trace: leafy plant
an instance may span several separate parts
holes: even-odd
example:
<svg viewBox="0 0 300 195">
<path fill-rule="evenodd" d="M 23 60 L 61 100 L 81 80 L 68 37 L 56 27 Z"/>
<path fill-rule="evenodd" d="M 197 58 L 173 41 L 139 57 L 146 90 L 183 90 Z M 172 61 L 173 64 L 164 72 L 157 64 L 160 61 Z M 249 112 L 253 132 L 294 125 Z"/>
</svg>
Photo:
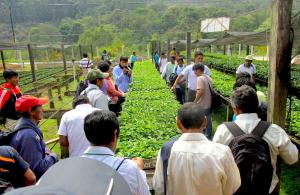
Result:
<svg viewBox="0 0 300 195">
<path fill-rule="evenodd" d="M 135 156 L 140 156 L 147 159 L 156 157 L 160 148 L 161 148 L 162 144 L 178 134 L 175 121 L 176 113 L 179 107 L 179 103 L 175 100 L 175 96 L 171 92 L 164 81 L 156 70 L 152 66 L 151 62 L 146 62 L 142 63 L 136 63 L 134 70 L 134 80 L 132 85 L 129 90 L 128 96 L 126 97 L 126 101 L 123 106 L 123 110 L 120 117 L 121 131 L 119 139 L 118 152 L 119 155 L 130 157 Z"/>
</svg>

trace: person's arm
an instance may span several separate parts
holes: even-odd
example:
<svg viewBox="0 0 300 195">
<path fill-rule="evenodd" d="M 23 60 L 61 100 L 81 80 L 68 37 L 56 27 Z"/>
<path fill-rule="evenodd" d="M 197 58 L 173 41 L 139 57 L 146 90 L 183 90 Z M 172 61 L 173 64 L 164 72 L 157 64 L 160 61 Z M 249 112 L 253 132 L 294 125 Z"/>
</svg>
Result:
<svg viewBox="0 0 300 195">
<path fill-rule="evenodd" d="M 68 136 L 68 132 L 66 122 L 64 122 L 68 119 L 66 119 L 66 115 L 63 115 L 61 120 L 58 132 L 59 138 L 59 142 L 61 147 L 64 148 L 67 152 L 68 150 L 69 144 L 67 136 Z"/>
<path fill-rule="evenodd" d="M 108 81 L 107 84 L 107 94 L 111 96 L 112 97 L 116 96 L 119 97 L 123 97 L 124 95 L 121 91 L 117 90 L 116 89 L 112 81 L 110 80 L 106 80 Z"/>
<path fill-rule="evenodd" d="M 289 137 L 283 129 L 276 125 L 277 126 L 276 129 L 280 129 L 280 133 L 276 133 L 277 139 L 279 139 L 278 144 L 278 148 L 280 157 L 284 160 L 285 163 L 289 164 L 293 164 L 297 162 L 298 160 L 298 150 L 296 146 L 292 143 Z M 275 134 L 274 135 L 275 137 Z"/>
<path fill-rule="evenodd" d="M 43 149 L 39 139 L 43 139 L 39 137 L 39 135 L 34 132 L 30 132 L 26 131 L 23 130 L 24 133 L 27 133 L 27 136 L 24 136 L 22 140 L 20 140 L 20 146 L 19 144 L 20 150 L 20 154 L 23 158 L 24 160 L 30 164 L 30 166 L 38 178 L 45 173 L 48 168 L 54 164 L 57 160 L 57 156 L 53 153 L 49 155 L 44 154 L 43 151 L 45 151 L 45 149 Z"/>
<path fill-rule="evenodd" d="M 2 92 L 2 94 L 0 96 L 0 110 L 1 110 L 9 99 L 10 97 L 10 93 L 8 92 L 9 91 L 4 89 Z"/>
<path fill-rule="evenodd" d="M 36 177 L 32 170 L 29 168 L 28 169 L 25 173 L 24 175 L 25 183 L 26 186 L 35 185 L 36 181 Z"/>
<path fill-rule="evenodd" d="M 200 100 L 204 93 L 204 84 L 202 79 L 198 77 L 197 80 L 197 89 L 196 96 L 194 102 L 196 103 Z"/>
<path fill-rule="evenodd" d="M 59 142 L 62 147 L 68 148 L 69 146 L 68 140 L 67 136 L 59 135 Z"/>
<path fill-rule="evenodd" d="M 254 64 L 253 66 L 253 71 L 252 78 L 255 83 L 256 75 L 256 68 Z"/>
<path fill-rule="evenodd" d="M 120 69 L 114 68 L 113 71 L 113 77 L 116 84 L 117 85 L 119 85 L 122 81 L 123 78 L 127 76 L 123 73 L 125 72 Z"/>
<path fill-rule="evenodd" d="M 164 193 L 164 185 L 163 168 L 163 163 L 160 157 L 160 151 L 157 158 L 156 166 L 153 178 L 153 189 L 155 190 L 155 194 L 159 195 L 163 195 Z"/>
<path fill-rule="evenodd" d="M 221 180 L 222 184 L 223 192 L 224 195 L 231 195 L 235 192 L 237 191 L 241 184 L 240 172 L 236 164 L 231 151 L 229 147 L 226 147 L 227 149 L 222 160 L 222 162 L 224 166 L 224 171 L 225 175 L 224 176 Z"/>
<path fill-rule="evenodd" d="M 32 170 L 29 168 L 29 164 L 26 162 L 24 160 L 20 155 L 15 149 L 11 148 L 11 152 L 14 157 L 15 161 L 14 167 L 14 171 L 19 172 L 17 173 L 21 176 L 22 175 L 24 179 L 24 183 L 26 186 L 33 185 L 36 183 L 36 177 Z"/>
</svg>

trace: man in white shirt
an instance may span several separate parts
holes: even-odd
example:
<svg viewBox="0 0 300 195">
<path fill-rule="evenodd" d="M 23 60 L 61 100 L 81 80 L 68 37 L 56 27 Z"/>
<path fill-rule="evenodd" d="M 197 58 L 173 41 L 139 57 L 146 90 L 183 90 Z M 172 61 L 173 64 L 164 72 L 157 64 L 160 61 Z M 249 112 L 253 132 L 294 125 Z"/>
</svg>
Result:
<svg viewBox="0 0 300 195">
<path fill-rule="evenodd" d="M 245 59 L 245 63 L 240 65 L 237 69 L 236 74 L 243 73 L 241 72 L 246 72 L 250 74 L 252 78 L 252 79 L 255 83 L 256 69 L 256 68 L 254 64 L 252 64 L 253 61 L 253 57 L 250 55 L 248 55 Z"/>
<path fill-rule="evenodd" d="M 93 159 L 98 160 L 110 166 L 120 173 L 124 178 L 128 184 L 133 195 L 150 195 L 146 181 L 146 175 L 144 171 L 142 171 L 143 167 L 143 160 L 140 158 L 136 158 L 131 160 L 118 157 L 115 156 L 115 152 L 117 144 L 117 141 L 120 129 L 118 120 L 115 114 L 110 111 L 103 110 L 99 111 L 95 111 L 87 116 L 84 120 L 84 128 L 85 134 L 87 138 L 91 145 L 88 149 L 84 152 L 83 157 L 85 157 Z"/>
<path fill-rule="evenodd" d="M 87 53 L 83 53 L 83 59 L 80 60 L 80 67 L 82 68 L 83 72 L 83 77 L 85 78 L 89 70 L 91 70 L 91 69 L 93 65 L 92 59 L 91 61 L 88 57 L 88 54 Z"/>
<path fill-rule="evenodd" d="M 87 139 L 85 135 L 83 125 L 85 116 L 86 116 L 94 111 L 98 110 L 100 109 L 94 108 L 90 105 L 89 100 L 86 96 L 80 95 L 73 101 L 73 107 L 74 109 L 67 112 L 63 115 L 60 124 L 58 132 L 59 138 L 59 142 L 61 146 L 66 148 L 68 152 L 70 157 L 72 157 L 81 156 L 88 147 L 90 144 Z"/>
<path fill-rule="evenodd" d="M 265 133 L 262 138 L 268 143 L 270 151 L 271 161 L 273 168 L 273 176 L 271 185 L 269 190 L 270 194 L 276 186 L 279 180 L 276 174 L 276 168 L 277 158 L 278 154 L 287 164 L 292 164 L 297 162 L 298 158 L 298 151 L 295 145 L 291 141 L 286 133 L 282 128 L 275 124 L 271 124 Z M 258 109 L 258 99 L 255 90 L 249 86 L 243 86 L 238 88 L 232 93 L 231 99 L 233 110 L 236 116 L 237 116 L 235 122 L 240 128 L 240 129 L 246 133 L 251 133 L 261 120 L 258 117 L 256 113 Z M 223 123 L 217 129 L 215 134 L 213 138 L 213 142 L 220 143 L 227 145 L 232 141 L 234 137 L 228 129 Z"/>
<path fill-rule="evenodd" d="M 101 90 L 104 84 L 104 79 L 110 76 L 109 75 L 108 73 L 103 73 L 99 69 L 95 70 L 90 70 L 88 73 L 87 78 L 89 82 L 88 87 L 80 93 L 83 95 L 87 96 L 89 100 L 92 107 L 101 109 L 105 110 L 109 110 L 108 105 L 109 101 L 108 98 Z"/>
<path fill-rule="evenodd" d="M 153 180 L 153 187 L 155 190 L 156 194 L 181 195 L 197 195 L 201 194 L 206 195 L 231 195 L 240 187 L 240 174 L 229 147 L 220 144 L 216 144 L 208 140 L 202 133 L 206 126 L 207 122 L 203 110 L 198 103 L 185 103 L 179 110 L 177 114 L 176 123 L 178 128 L 182 134 L 178 140 L 169 148 L 170 152 L 169 158 L 165 152 L 166 143 L 159 153 Z M 165 193 L 164 180 L 164 176 L 166 179 L 166 191 Z M 167 167 L 164 165 L 168 163 Z"/>
<path fill-rule="evenodd" d="M 171 89 L 174 91 L 176 90 L 176 86 L 185 80 L 187 80 L 188 84 L 188 87 L 187 102 L 192 102 L 195 100 L 197 87 L 197 77 L 194 72 L 193 69 L 193 65 L 196 64 L 202 63 L 203 59 L 203 53 L 199 51 L 196 51 L 194 57 L 194 63 L 187 66 L 178 76 L 176 80 Z M 209 76 L 211 75 L 211 72 L 209 68 L 205 65 L 203 66 L 205 67 L 204 74 L 205 74 Z"/>
<path fill-rule="evenodd" d="M 166 56 L 164 52 L 163 51 L 159 60 L 160 73 L 162 74 L 168 62 L 167 56 Z"/>
</svg>

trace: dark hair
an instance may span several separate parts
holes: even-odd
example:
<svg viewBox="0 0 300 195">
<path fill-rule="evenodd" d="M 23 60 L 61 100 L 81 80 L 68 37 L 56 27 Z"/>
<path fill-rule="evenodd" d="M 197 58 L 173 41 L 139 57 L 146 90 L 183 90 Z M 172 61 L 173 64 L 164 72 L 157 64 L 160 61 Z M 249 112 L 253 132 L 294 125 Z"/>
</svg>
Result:
<svg viewBox="0 0 300 195">
<path fill-rule="evenodd" d="M 73 99 L 72 106 L 74 108 L 79 105 L 84 104 L 90 103 L 89 102 L 89 100 L 87 96 L 83 95 L 81 95 L 77 96 L 77 97 Z"/>
<path fill-rule="evenodd" d="M 96 85 L 97 83 L 97 79 L 102 80 L 104 80 L 102 78 L 98 78 L 94 80 L 89 80 L 89 83 L 92 84 Z"/>
<path fill-rule="evenodd" d="M 124 62 L 128 62 L 128 57 L 126 56 L 121 56 L 120 58 L 120 62 L 123 61 Z"/>
<path fill-rule="evenodd" d="M 30 116 L 30 115 L 29 111 L 26 111 L 28 112 L 20 113 L 21 117 L 29 118 Z M 34 106 L 31 108 L 31 112 L 32 111 L 36 110 L 39 106 Z"/>
<path fill-rule="evenodd" d="M 238 73 L 236 76 L 236 80 L 243 78 L 246 78 L 251 79 L 251 74 L 250 74 L 247 72 L 240 72 L 242 73 Z"/>
<path fill-rule="evenodd" d="M 110 66 L 107 61 L 103 61 L 101 60 L 98 64 L 98 69 L 103 72 L 108 72 L 110 67 Z"/>
<path fill-rule="evenodd" d="M 18 76 L 18 73 L 15 71 L 11 69 L 5 69 L 3 72 L 3 76 L 5 80 L 10 79 L 15 76 Z"/>
<path fill-rule="evenodd" d="M 233 108 L 239 108 L 242 112 L 243 113 L 257 113 L 258 109 L 259 102 L 258 99 L 256 92 L 252 87 L 245 85 L 242 86 L 237 88 L 233 91 L 233 92 L 231 96 L 231 103 Z"/>
<path fill-rule="evenodd" d="M 169 58 L 172 60 L 176 60 L 176 56 L 173 55 Z"/>
<path fill-rule="evenodd" d="M 94 145 L 98 146 L 103 145 L 109 145 L 112 141 L 114 134 L 115 130 L 117 130 L 117 137 L 119 134 L 119 123 L 117 117 L 113 112 L 105 110 L 101 110 L 99 111 L 95 111 L 85 117 L 84 122 L 84 130 L 88 141 Z"/>
<path fill-rule="evenodd" d="M 161 55 L 165 55 L 165 52 L 162 52 Z"/>
<path fill-rule="evenodd" d="M 193 70 L 195 71 L 196 70 L 200 70 L 201 72 L 205 72 L 204 71 L 205 68 L 203 64 L 196 64 L 194 65 L 193 66 Z"/>
<path fill-rule="evenodd" d="M 176 50 L 175 55 L 180 55 L 180 53 L 181 52 L 177 51 Z"/>
<path fill-rule="evenodd" d="M 195 59 L 197 56 L 204 56 L 202 52 L 198 51 L 196 51 L 194 55 Z"/>
<path fill-rule="evenodd" d="M 190 102 L 189 103 L 185 103 L 178 111 L 177 116 L 178 120 L 181 122 L 184 127 L 188 129 L 195 128 L 200 128 L 202 125 L 204 121 L 205 117 L 204 111 L 199 104 L 198 104 Z"/>
<path fill-rule="evenodd" d="M 83 57 L 86 58 L 88 57 L 88 54 L 87 53 L 83 53 Z"/>
<path fill-rule="evenodd" d="M 244 85 L 250 86 L 251 87 L 256 91 L 257 91 L 255 83 L 251 80 L 253 79 L 248 79 L 244 77 L 245 78 L 241 78 L 236 81 L 233 87 L 233 89 L 235 89 Z"/>
<path fill-rule="evenodd" d="M 184 58 L 180 56 L 177 61 L 178 63 L 178 61 L 182 61 L 184 64 Z"/>
<path fill-rule="evenodd" d="M 103 53 L 106 53 L 108 51 L 104 50 L 103 49 Z"/>
</svg>

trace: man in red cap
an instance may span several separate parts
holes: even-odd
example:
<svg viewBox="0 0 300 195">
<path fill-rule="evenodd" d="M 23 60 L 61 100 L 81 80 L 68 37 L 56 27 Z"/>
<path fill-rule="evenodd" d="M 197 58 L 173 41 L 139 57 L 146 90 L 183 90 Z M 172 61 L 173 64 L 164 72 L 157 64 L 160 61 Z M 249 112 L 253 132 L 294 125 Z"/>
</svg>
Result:
<svg viewBox="0 0 300 195">
<path fill-rule="evenodd" d="M 16 110 L 21 116 L 14 130 L 18 130 L 13 136 L 9 144 L 16 149 L 25 161 L 27 161 L 38 179 L 45 173 L 50 166 L 57 162 L 57 155 L 46 148 L 42 133 L 38 126 L 38 122 L 42 119 L 43 115 L 43 111 L 42 106 L 48 102 L 47 98 L 38 98 L 31 96 L 23 96 L 18 98 L 15 105 Z"/>
<path fill-rule="evenodd" d="M 1 86 L 0 91 L 0 124 L 5 124 L 6 120 L 6 118 L 17 120 L 19 117 L 16 112 L 15 109 L 15 103 L 16 99 L 22 96 L 22 94 L 18 86 L 19 81 L 19 77 L 17 72 L 13 70 L 9 69 L 7 69 L 3 71 L 3 76 L 6 82 Z"/>
</svg>

